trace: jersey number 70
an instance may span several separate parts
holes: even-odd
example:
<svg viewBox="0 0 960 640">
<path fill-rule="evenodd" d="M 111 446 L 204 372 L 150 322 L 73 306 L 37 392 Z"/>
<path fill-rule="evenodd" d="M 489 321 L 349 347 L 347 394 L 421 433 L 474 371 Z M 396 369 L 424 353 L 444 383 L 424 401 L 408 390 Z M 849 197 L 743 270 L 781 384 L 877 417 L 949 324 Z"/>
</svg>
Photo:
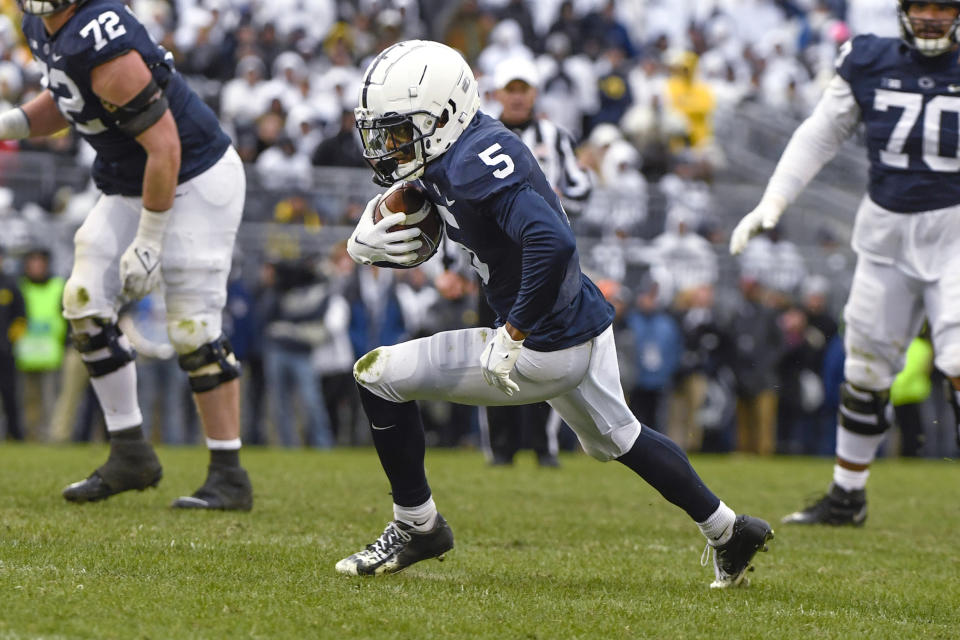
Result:
<svg viewBox="0 0 960 640">
<path fill-rule="evenodd" d="M 960 172 L 960 146 L 955 156 L 940 156 L 941 136 L 941 123 L 944 113 L 960 114 L 960 97 L 939 95 L 934 97 L 925 104 L 923 94 L 877 89 L 873 106 L 876 111 L 885 112 L 892 107 L 903 110 L 890 135 L 885 149 L 880 151 L 880 162 L 891 167 L 905 169 L 909 167 L 909 155 L 903 152 L 906 142 L 918 119 L 922 116 L 922 160 L 931 170 L 939 172 Z"/>
</svg>

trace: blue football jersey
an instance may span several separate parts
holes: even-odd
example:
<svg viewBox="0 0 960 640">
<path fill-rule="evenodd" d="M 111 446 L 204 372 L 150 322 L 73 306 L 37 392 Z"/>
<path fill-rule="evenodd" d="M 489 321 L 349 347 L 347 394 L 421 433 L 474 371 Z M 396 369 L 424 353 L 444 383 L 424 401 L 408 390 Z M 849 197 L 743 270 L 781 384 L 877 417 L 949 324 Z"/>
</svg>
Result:
<svg viewBox="0 0 960 640">
<path fill-rule="evenodd" d="M 960 69 L 957 51 L 931 58 L 921 55 L 899 39 L 863 35 L 855 38 L 841 54 L 838 63 L 838 73 L 851 87 L 865 126 L 869 162 L 869 195 L 879 205 L 894 212 L 911 213 L 932 210 L 960 204 L 960 141 L 958 135 L 960 112 Z"/>
<path fill-rule="evenodd" d="M 179 182 L 184 182 L 208 169 L 221 157 L 230 144 L 230 139 L 222 129 L 213 111 L 200 100 L 174 68 L 172 55 L 154 41 L 132 12 L 121 2 L 114 0 L 90 0 L 79 6 L 75 13 L 53 36 L 49 36 L 40 17 L 24 14 L 23 31 L 34 56 L 43 65 L 46 85 L 53 94 L 60 112 L 97 152 L 92 173 L 97 187 L 106 194 L 140 196 L 147 154 L 136 140 L 118 129 L 105 106 L 91 89 L 90 70 L 130 51 L 137 51 L 151 70 L 155 80 L 164 90 L 177 125 L 181 142 L 181 162 Z"/>
<path fill-rule="evenodd" d="M 528 148 L 498 121 L 479 111 L 450 150 L 428 166 L 421 180 L 428 196 L 438 207 L 444 220 L 448 237 L 464 246 L 470 253 L 473 266 L 481 276 L 488 301 L 502 323 L 508 321 L 519 330 L 531 332 L 524 345 L 534 350 L 551 351 L 574 346 L 600 334 L 612 322 L 614 311 L 593 282 L 581 272 L 574 236 L 560 202 Z M 570 255 L 557 265 L 557 255 Z"/>
</svg>

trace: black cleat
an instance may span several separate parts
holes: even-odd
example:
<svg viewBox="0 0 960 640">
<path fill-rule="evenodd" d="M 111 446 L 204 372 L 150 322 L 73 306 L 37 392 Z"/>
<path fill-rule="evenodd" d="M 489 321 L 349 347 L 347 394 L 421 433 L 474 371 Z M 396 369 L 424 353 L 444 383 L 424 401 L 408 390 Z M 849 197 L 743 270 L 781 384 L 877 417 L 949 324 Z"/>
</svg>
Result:
<svg viewBox="0 0 960 640">
<path fill-rule="evenodd" d="M 190 496 L 182 496 L 173 501 L 171 508 L 190 509 L 225 510 L 250 511 L 253 505 L 253 496 L 252 487 L 246 472 L 242 467 L 238 467 L 210 464 L 208 468 L 208 475 L 204 484 Z"/>
<path fill-rule="evenodd" d="M 863 526 L 867 517 L 867 507 L 864 489 L 847 491 L 832 483 L 827 493 L 818 500 L 803 510 L 786 515 L 781 521 L 787 524 L 821 524 L 837 526 L 846 525 Z"/>
<path fill-rule="evenodd" d="M 162 467 L 151 445 L 144 440 L 115 440 L 110 443 L 110 452 L 107 461 L 87 478 L 69 485 L 62 492 L 63 497 L 70 502 L 81 503 L 99 501 L 121 492 L 132 490 L 142 491 L 150 487 L 156 487 L 162 477 Z"/>
<path fill-rule="evenodd" d="M 559 458 L 556 455 L 548 453 L 537 453 L 537 462 L 540 467 L 551 468 L 560 468 Z"/>
<path fill-rule="evenodd" d="M 396 520 L 389 523 L 379 538 L 361 551 L 339 561 L 336 565 L 337 572 L 350 575 L 377 575 L 395 573 L 419 561 L 435 557 L 442 562 L 445 553 L 454 547 L 454 537 L 451 529 L 443 517 L 438 514 L 434 528 L 427 532 L 416 532 L 411 526 Z"/>
<path fill-rule="evenodd" d="M 768 547 L 766 543 L 774 538 L 774 532 L 766 521 L 746 515 L 740 515 L 735 519 L 732 537 L 724 544 L 714 547 L 708 543 L 701 561 L 705 565 L 712 549 L 715 580 L 711 583 L 710 588 L 729 588 L 748 584 L 745 575 L 748 570 L 752 570 L 751 561 L 758 551 L 767 551 Z"/>
</svg>

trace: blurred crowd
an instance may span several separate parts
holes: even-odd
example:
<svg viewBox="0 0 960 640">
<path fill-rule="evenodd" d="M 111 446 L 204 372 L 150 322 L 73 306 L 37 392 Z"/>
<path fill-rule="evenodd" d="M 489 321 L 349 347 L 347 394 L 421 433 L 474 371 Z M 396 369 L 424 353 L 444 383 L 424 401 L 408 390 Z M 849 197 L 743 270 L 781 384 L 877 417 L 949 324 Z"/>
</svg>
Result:
<svg viewBox="0 0 960 640">
<path fill-rule="evenodd" d="M 568 206 L 584 265 L 616 308 L 623 388 L 640 421 L 661 428 L 688 450 L 831 455 L 843 354 L 836 321 L 852 262 L 827 231 L 817 235 L 817 247 L 799 246 L 774 231 L 755 240 L 735 264 L 723 264 L 725 240 L 735 215 L 718 202 L 714 186 L 726 167 L 721 133 L 746 101 L 797 119 L 806 117 L 831 74 L 837 48 L 856 32 L 896 35 L 896 3 L 891 0 L 462 0 L 132 0 L 130 7 L 175 58 L 177 68 L 221 118 L 254 179 L 245 220 L 266 224 L 237 260 L 224 325 L 244 368 L 245 443 L 321 447 L 367 442 L 351 374 L 353 360 L 375 346 L 477 323 L 477 283 L 456 247 L 449 246 L 424 267 L 406 272 L 356 267 L 336 241 L 317 248 L 303 237 L 353 224 L 369 193 L 334 198 L 321 177 L 332 167 L 351 168 L 368 181 L 352 114 L 363 68 L 383 47 L 408 38 L 438 39 L 460 50 L 476 70 L 486 113 L 498 116 L 496 68 L 522 59 L 536 65 L 537 113 L 569 131 L 595 188 L 589 200 Z M 90 208 L 90 191 L 64 187 L 36 197 L 0 173 L 0 247 L 5 253 L 0 290 L 0 356 L 6 436 L 56 441 L 101 438 L 96 403 L 59 314 L 58 292 L 71 265 L 70 235 Z M 124 309 L 123 327 L 136 347 L 145 426 L 159 442 L 191 443 L 199 437 L 185 379 L 163 334 L 163 296 L 153 295 Z M 0 18 L 0 110 L 21 103 L 42 89 L 42 71 L 23 44 L 15 2 L 2 0 Z M 431 444 L 447 446 L 478 444 L 476 412 L 440 403 L 423 407 Z M 903 404 L 922 407 L 912 434 L 905 429 L 900 448 L 907 455 L 940 455 L 953 446 L 938 434 L 921 431 L 942 408 L 914 383 Z M 0 143 L 0 166 L 39 150 L 83 167 L 93 161 L 90 149 L 70 133 L 50 139 Z M 921 358 L 910 371 L 929 383 L 932 366 Z"/>
</svg>

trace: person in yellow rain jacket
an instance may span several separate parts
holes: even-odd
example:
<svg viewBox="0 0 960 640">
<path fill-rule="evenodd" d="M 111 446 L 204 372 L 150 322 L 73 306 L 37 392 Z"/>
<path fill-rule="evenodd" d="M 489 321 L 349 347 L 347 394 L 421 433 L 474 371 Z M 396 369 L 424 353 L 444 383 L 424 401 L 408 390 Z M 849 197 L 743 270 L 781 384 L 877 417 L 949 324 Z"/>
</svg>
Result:
<svg viewBox="0 0 960 640">
<path fill-rule="evenodd" d="M 712 89 L 696 77 L 697 57 L 694 53 L 685 51 L 674 55 L 669 61 L 670 75 L 666 82 L 666 94 L 668 101 L 668 107 L 684 116 L 688 123 L 688 139 L 690 147 L 701 148 L 713 141 L 713 117 L 715 106 L 715 99 Z"/>
</svg>

